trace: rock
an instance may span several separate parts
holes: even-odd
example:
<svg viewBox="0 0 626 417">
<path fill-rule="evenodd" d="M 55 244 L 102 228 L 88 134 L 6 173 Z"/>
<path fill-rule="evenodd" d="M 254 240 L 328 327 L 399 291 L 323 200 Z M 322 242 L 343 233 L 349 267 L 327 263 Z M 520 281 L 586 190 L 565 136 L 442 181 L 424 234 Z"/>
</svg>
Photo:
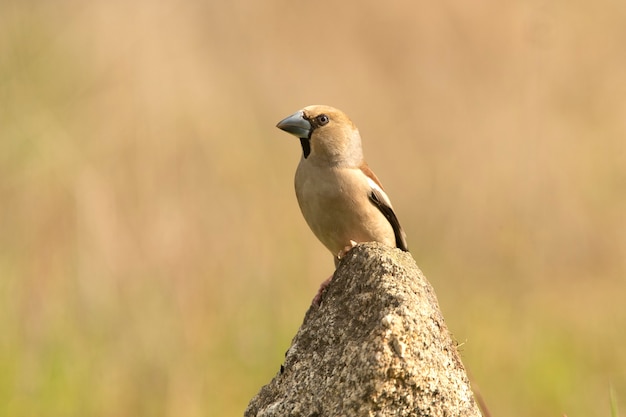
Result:
<svg viewBox="0 0 626 417">
<path fill-rule="evenodd" d="M 307 416 L 480 416 L 467 376 L 454 343 L 444 322 L 433 290 L 409 253 L 374 243 L 357 245 L 341 261 L 330 284 L 323 295 L 321 305 L 310 307 L 278 373 L 249 403 L 245 416 Z"/>
</svg>

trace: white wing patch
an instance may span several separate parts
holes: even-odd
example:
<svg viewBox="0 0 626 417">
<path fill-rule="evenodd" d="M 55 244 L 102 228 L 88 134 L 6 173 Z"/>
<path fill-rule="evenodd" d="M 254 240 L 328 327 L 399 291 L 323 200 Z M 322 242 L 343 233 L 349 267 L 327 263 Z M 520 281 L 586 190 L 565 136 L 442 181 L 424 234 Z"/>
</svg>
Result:
<svg viewBox="0 0 626 417">
<path fill-rule="evenodd" d="M 369 177 L 367 176 L 366 175 L 367 181 L 368 183 L 371 188 L 375 190 L 383 197 L 384 201 L 384 202 L 387 206 L 392 207 L 389 197 L 387 195 L 379 185 Z"/>
</svg>

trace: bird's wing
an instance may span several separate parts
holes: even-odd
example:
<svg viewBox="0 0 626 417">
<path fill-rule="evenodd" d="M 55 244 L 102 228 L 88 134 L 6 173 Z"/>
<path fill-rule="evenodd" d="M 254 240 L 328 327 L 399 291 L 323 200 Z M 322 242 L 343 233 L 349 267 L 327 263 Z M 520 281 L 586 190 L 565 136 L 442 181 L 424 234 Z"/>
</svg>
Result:
<svg viewBox="0 0 626 417">
<path fill-rule="evenodd" d="M 392 226 L 394 233 L 397 247 L 404 251 L 408 251 L 408 246 L 406 240 L 406 236 L 394 212 L 390 201 L 387 195 L 384 191 L 380 182 L 371 169 L 364 163 L 360 168 L 366 174 L 371 189 L 369 196 L 370 201 L 379 209 Z"/>
</svg>

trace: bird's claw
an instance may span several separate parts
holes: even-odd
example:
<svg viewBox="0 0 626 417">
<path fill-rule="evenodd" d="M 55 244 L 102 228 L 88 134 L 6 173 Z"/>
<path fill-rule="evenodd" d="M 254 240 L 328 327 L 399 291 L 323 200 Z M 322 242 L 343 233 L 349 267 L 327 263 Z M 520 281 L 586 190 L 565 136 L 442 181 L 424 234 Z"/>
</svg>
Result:
<svg viewBox="0 0 626 417">
<path fill-rule="evenodd" d="M 355 240 L 350 240 L 350 245 L 348 245 L 338 252 L 337 257 L 337 259 L 341 259 L 353 248 L 357 245 L 357 242 L 353 241 Z"/>
<path fill-rule="evenodd" d="M 326 289 L 326 288 L 330 283 L 334 275 L 335 274 L 333 274 L 321 284 L 315 296 L 312 301 L 312 305 L 319 307 L 321 304 L 322 296 Z"/>
</svg>

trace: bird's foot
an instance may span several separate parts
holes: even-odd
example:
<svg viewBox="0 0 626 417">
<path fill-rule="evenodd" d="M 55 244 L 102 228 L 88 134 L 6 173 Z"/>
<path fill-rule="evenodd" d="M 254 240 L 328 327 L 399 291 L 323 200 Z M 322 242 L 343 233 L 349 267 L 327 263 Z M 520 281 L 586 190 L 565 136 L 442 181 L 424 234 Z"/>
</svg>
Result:
<svg viewBox="0 0 626 417">
<path fill-rule="evenodd" d="M 324 292 L 325 292 L 326 288 L 330 283 L 334 275 L 333 274 L 321 284 L 315 296 L 312 301 L 312 305 L 320 307 L 322 297 Z M 351 244 L 339 251 L 336 257 L 335 264 L 337 265 L 339 260 L 345 256 L 349 251 L 357 245 L 357 242 L 350 240 L 349 243 Z"/>
<path fill-rule="evenodd" d="M 350 245 L 348 245 L 338 252 L 337 257 L 337 259 L 341 259 L 342 258 L 353 248 L 357 245 L 357 242 L 356 242 L 352 240 L 349 241 Z"/>
<path fill-rule="evenodd" d="M 334 275 L 333 273 L 332 275 L 323 282 L 322 283 L 319 288 L 315 296 L 312 301 L 312 305 L 319 307 L 321 303 L 322 296 L 332 279 Z"/>
</svg>

